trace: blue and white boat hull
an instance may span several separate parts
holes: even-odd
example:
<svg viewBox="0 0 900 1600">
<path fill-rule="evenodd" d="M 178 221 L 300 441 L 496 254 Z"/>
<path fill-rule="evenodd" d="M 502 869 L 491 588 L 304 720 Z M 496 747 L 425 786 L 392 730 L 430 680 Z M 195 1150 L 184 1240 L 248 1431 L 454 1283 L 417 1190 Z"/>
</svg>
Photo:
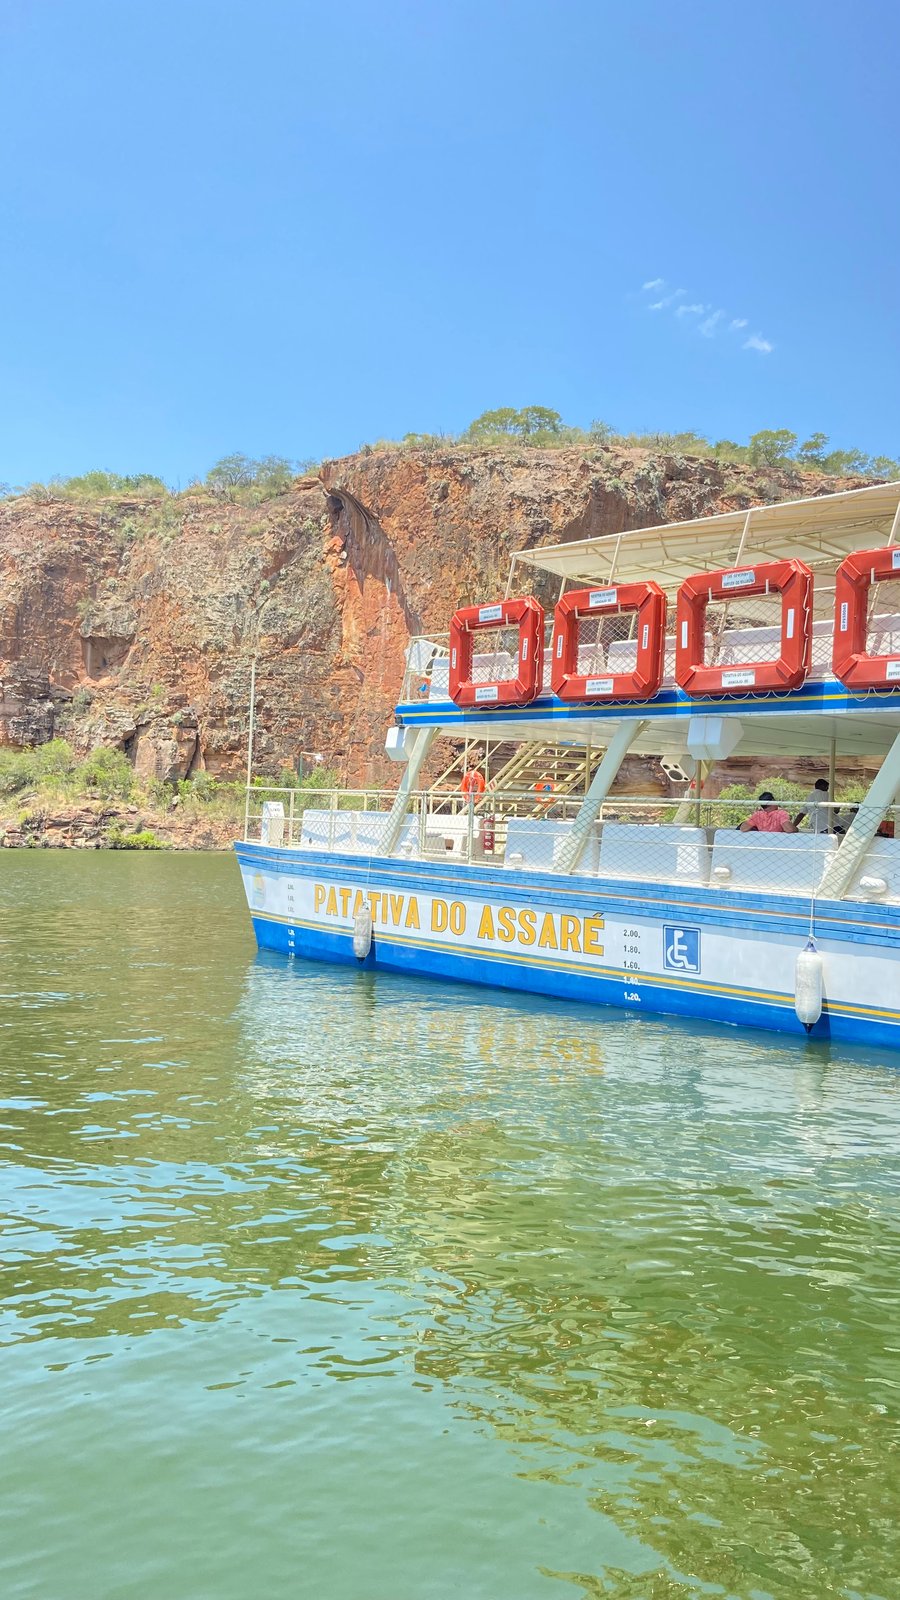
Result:
<svg viewBox="0 0 900 1600">
<path fill-rule="evenodd" d="M 243 843 L 235 845 L 258 945 L 293 956 L 473 983 L 654 1013 L 686 1016 L 807 1036 L 795 1010 L 795 964 L 811 930 L 809 897 L 615 882 L 558 874 L 370 857 Z M 824 1009 L 808 1036 L 900 1048 L 900 907 L 833 901 L 816 906 L 814 938 L 823 959 Z M 354 916 L 366 902 L 373 908 L 372 944 L 362 962 L 353 952 Z"/>
</svg>

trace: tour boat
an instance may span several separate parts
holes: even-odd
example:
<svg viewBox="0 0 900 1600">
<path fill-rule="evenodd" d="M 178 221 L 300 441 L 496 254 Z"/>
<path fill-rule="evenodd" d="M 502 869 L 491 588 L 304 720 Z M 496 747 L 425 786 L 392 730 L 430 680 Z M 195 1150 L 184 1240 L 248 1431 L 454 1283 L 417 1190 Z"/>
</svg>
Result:
<svg viewBox="0 0 900 1600">
<path fill-rule="evenodd" d="M 513 555 L 505 596 L 456 610 L 448 634 L 413 638 L 386 753 L 400 765 L 400 785 L 385 794 L 248 787 L 245 838 L 235 846 L 258 944 L 290 956 L 487 985 L 602 1005 L 900 1048 L 900 836 L 894 837 L 900 775 L 900 484 L 892 483 L 525 550 Z M 772 772 L 804 757 L 827 783 L 796 825 L 775 806 L 714 798 L 738 756 Z M 857 807 L 841 806 L 834 795 L 838 764 L 866 781 Z M 646 794 L 623 796 L 620 771 L 625 758 L 646 774 Z"/>
</svg>

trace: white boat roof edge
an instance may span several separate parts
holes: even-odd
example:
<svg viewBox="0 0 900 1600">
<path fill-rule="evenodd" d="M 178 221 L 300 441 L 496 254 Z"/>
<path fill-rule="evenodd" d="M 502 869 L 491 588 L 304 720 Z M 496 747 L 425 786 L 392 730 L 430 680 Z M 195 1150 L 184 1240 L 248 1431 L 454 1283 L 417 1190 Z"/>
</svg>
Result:
<svg viewBox="0 0 900 1600">
<path fill-rule="evenodd" d="M 813 570 L 825 568 L 832 572 L 848 553 L 872 543 L 893 543 L 900 534 L 900 482 L 885 482 L 862 488 L 749 507 L 697 518 L 515 551 L 512 556 L 511 576 L 517 562 L 555 574 L 565 581 L 593 583 L 627 583 L 652 579 L 670 591 L 693 573 L 794 556 L 805 561 Z"/>
</svg>

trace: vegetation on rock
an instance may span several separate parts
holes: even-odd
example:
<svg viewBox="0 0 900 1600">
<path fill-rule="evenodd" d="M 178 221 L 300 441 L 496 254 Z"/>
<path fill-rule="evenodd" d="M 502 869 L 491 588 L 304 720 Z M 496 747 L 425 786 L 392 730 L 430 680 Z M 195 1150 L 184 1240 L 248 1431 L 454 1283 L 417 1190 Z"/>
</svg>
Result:
<svg viewBox="0 0 900 1600">
<path fill-rule="evenodd" d="M 168 844 L 160 839 L 152 829 L 135 830 L 130 832 L 119 823 L 113 823 L 107 831 L 106 838 L 107 846 L 112 849 L 127 850 L 159 850 L 169 848 Z"/>
<path fill-rule="evenodd" d="M 529 406 L 518 410 L 506 406 L 482 413 L 460 435 L 409 433 L 399 441 L 383 440 L 368 448 L 436 449 L 464 446 L 503 448 L 511 444 L 533 448 L 552 449 L 579 447 L 589 451 L 605 447 L 643 448 L 662 454 L 704 457 L 737 464 L 783 469 L 791 466 L 835 476 L 855 476 L 900 479 L 900 460 L 884 455 L 872 456 L 857 448 L 831 448 L 829 438 L 820 431 L 801 443 L 797 434 L 787 429 L 765 429 L 751 435 L 744 445 L 728 439 L 713 440 L 695 431 L 643 433 L 623 433 L 601 420 L 595 420 L 587 430 L 566 424 L 559 413 L 547 407 Z"/>
<path fill-rule="evenodd" d="M 579 448 L 591 452 L 607 447 L 642 448 L 661 454 L 702 457 L 755 467 L 796 468 L 836 476 L 900 479 L 900 460 L 883 454 L 871 455 L 857 447 L 836 448 L 822 431 L 802 441 L 797 433 L 785 428 L 759 430 L 742 443 L 725 438 L 715 440 L 696 431 L 622 432 L 599 418 L 586 429 L 566 423 L 559 412 L 546 406 L 531 405 L 520 408 L 500 407 L 485 411 L 460 432 L 409 432 L 398 440 L 385 438 L 362 446 L 363 453 L 379 450 L 413 450 L 436 451 L 465 447 L 503 449 L 512 446 L 545 449 Z M 174 491 L 157 475 L 146 473 L 124 475 L 108 470 L 95 470 L 67 478 L 59 476 L 23 487 L 0 486 L 0 497 L 26 496 L 39 502 L 91 500 L 131 496 L 156 501 L 200 494 L 245 505 L 260 504 L 287 492 L 297 477 L 317 472 L 319 465 L 314 459 L 294 460 L 275 455 L 253 458 L 236 451 L 218 460 L 203 477 L 192 482 L 185 491 Z"/>
</svg>

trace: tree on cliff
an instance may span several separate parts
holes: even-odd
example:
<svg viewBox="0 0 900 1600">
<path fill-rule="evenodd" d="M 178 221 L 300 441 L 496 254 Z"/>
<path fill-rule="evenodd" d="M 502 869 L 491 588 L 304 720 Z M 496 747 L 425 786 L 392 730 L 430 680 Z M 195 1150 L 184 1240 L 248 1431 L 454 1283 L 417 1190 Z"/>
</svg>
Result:
<svg viewBox="0 0 900 1600">
<path fill-rule="evenodd" d="M 786 428 L 776 430 L 763 430 L 750 436 L 748 447 L 750 463 L 756 466 L 783 466 L 790 460 L 797 443 L 797 435 Z"/>
<path fill-rule="evenodd" d="M 239 453 L 233 453 L 219 460 L 206 475 L 205 485 L 213 494 L 232 500 L 240 497 L 240 491 L 250 491 L 248 498 L 264 499 L 281 492 L 288 487 L 297 470 L 297 464 L 277 456 L 269 456 L 256 460 Z"/>
<path fill-rule="evenodd" d="M 828 438 L 824 433 L 816 432 L 797 449 L 796 459 L 804 468 L 824 470 Z"/>
<path fill-rule="evenodd" d="M 552 409 L 540 406 L 529 406 L 518 410 L 508 407 L 499 408 L 485 412 L 471 423 L 464 437 L 475 442 L 488 442 L 499 437 L 511 437 L 534 445 L 554 439 L 563 431 L 562 415 Z"/>
<path fill-rule="evenodd" d="M 253 482 L 255 464 L 251 459 L 240 453 L 232 453 L 216 462 L 206 475 L 205 484 L 213 493 L 230 496 L 235 489 L 248 485 Z"/>
<path fill-rule="evenodd" d="M 518 424 L 519 413 L 513 408 L 505 407 L 484 412 L 470 424 L 465 436 L 475 440 L 487 439 L 499 435 L 515 436 L 519 433 Z"/>
</svg>

